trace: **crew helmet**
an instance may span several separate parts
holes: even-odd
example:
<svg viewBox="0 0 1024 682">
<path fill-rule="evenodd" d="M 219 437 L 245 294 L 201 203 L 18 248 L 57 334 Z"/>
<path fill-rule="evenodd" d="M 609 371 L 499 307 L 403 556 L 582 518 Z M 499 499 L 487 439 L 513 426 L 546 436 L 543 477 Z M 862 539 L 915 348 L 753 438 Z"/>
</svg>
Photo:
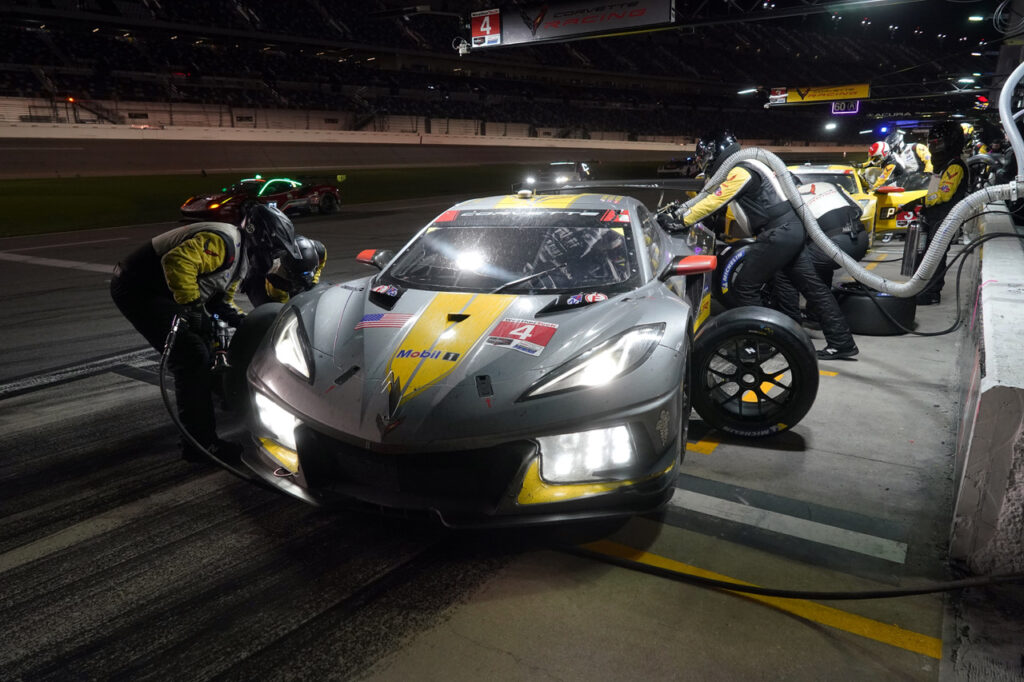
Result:
<svg viewBox="0 0 1024 682">
<path fill-rule="evenodd" d="M 928 144 L 933 154 L 940 158 L 947 158 L 960 154 L 965 144 L 964 130 L 960 124 L 952 121 L 943 121 L 932 127 L 928 135 Z"/>
<path fill-rule="evenodd" d="M 871 163 L 879 164 L 891 154 L 891 150 L 888 144 L 884 141 L 877 141 L 870 146 L 869 151 L 869 159 Z"/>
<path fill-rule="evenodd" d="M 287 273 L 290 280 L 294 282 L 302 282 L 310 286 L 321 258 L 325 251 L 323 244 L 315 240 L 300 235 L 295 238 L 295 244 L 299 253 L 297 257 L 290 252 L 285 253 L 281 258 L 281 266 Z"/>
<path fill-rule="evenodd" d="M 721 129 L 712 131 L 698 139 L 696 145 L 696 157 L 697 165 L 706 176 L 712 175 L 722 164 L 727 157 L 740 150 L 740 145 L 735 136 L 729 130 Z"/>
<path fill-rule="evenodd" d="M 302 255 L 296 242 L 295 230 L 291 221 L 280 209 L 262 204 L 254 204 L 245 211 L 240 226 L 256 250 L 268 253 L 282 249 L 298 260 Z"/>
<path fill-rule="evenodd" d="M 905 150 L 904 131 L 897 129 L 895 129 L 887 135 L 884 140 L 893 154 L 900 154 Z"/>
</svg>

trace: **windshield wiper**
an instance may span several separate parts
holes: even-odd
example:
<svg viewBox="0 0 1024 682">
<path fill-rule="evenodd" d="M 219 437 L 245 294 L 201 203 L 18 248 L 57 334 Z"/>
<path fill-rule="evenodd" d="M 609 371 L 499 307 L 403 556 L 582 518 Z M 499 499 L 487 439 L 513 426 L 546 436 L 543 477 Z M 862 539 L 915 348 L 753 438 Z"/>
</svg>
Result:
<svg viewBox="0 0 1024 682">
<path fill-rule="evenodd" d="M 549 268 L 541 271 L 535 272 L 523 277 L 512 280 L 503 284 L 489 293 L 494 294 L 498 293 L 509 287 L 525 282 L 540 276 L 566 267 L 569 263 L 561 263 Z"/>
</svg>

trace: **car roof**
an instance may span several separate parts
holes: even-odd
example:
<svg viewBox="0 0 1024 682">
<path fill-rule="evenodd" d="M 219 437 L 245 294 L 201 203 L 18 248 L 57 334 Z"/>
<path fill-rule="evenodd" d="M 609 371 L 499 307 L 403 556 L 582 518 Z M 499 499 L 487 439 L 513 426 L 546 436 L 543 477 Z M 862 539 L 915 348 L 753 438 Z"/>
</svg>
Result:
<svg viewBox="0 0 1024 682">
<path fill-rule="evenodd" d="M 599 210 L 630 208 L 640 202 L 629 196 L 610 194 L 582 193 L 580 194 L 532 194 L 528 196 L 508 195 L 492 196 L 468 200 L 455 205 L 451 210 L 488 209 L 563 209 L 569 208 Z"/>
</svg>

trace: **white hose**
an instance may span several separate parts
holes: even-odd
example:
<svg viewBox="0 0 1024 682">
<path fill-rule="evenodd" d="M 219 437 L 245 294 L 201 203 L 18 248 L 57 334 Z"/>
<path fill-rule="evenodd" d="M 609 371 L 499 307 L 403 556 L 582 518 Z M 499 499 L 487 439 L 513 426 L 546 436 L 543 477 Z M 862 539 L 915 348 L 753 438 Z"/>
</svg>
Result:
<svg viewBox="0 0 1024 682">
<path fill-rule="evenodd" d="M 775 173 L 787 198 L 804 224 L 808 234 L 815 244 L 834 261 L 843 267 L 853 278 L 872 289 L 898 297 L 911 297 L 922 291 L 936 270 L 947 247 L 962 223 L 984 208 L 988 203 L 1011 199 L 1013 184 L 984 188 L 966 197 L 953 208 L 942 223 L 927 251 L 921 264 L 910 280 L 903 282 L 889 280 L 867 270 L 843 251 L 822 231 L 809 207 L 805 203 L 784 162 L 777 155 L 756 147 L 741 150 L 729 157 L 696 197 L 683 204 L 678 213 L 680 215 L 708 195 L 710 191 L 726 178 L 729 170 L 740 162 L 753 159 L 767 164 Z"/>
<path fill-rule="evenodd" d="M 941 224 L 926 252 L 918 269 L 907 281 L 892 281 L 867 270 L 845 253 L 822 231 L 809 207 L 805 204 L 785 163 L 773 153 L 756 147 L 741 150 L 727 158 L 720 169 L 710 178 L 697 196 L 683 204 L 677 212 L 680 216 L 705 197 L 727 177 L 729 171 L 740 162 L 747 160 L 758 160 L 768 165 L 774 172 L 781 184 L 784 194 L 802 221 L 809 236 L 818 247 L 859 282 L 872 289 L 902 298 L 911 297 L 922 291 L 937 269 L 949 244 L 963 223 L 984 209 L 987 204 L 999 201 L 1015 200 L 1024 193 L 1024 181 L 1019 164 L 1016 178 L 1012 183 L 984 188 L 969 195 L 955 205 Z M 1024 158 L 1024 139 L 1017 127 L 1011 107 L 1011 101 L 1015 87 L 1024 77 L 1024 62 L 1011 73 L 1002 89 L 999 98 L 1000 118 L 1016 158 Z"/>
</svg>

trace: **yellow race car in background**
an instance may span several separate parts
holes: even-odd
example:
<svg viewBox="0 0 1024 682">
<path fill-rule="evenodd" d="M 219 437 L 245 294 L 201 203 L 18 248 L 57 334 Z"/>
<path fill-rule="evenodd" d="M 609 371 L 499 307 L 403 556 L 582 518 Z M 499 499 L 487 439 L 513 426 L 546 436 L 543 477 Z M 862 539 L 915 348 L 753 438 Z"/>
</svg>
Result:
<svg viewBox="0 0 1024 682">
<path fill-rule="evenodd" d="M 819 165 L 806 164 L 787 166 L 798 179 L 799 184 L 811 184 L 817 182 L 829 182 L 842 187 L 862 208 L 861 222 L 869 236 L 869 244 L 873 245 L 877 241 L 887 242 L 895 235 L 904 233 L 917 217 L 918 208 L 911 207 L 927 194 L 928 174 L 914 174 L 908 177 L 904 187 L 886 186 L 872 192 L 868 189 L 880 170 L 876 168 L 858 169 L 848 165 Z M 735 215 L 731 204 L 725 218 L 725 241 L 732 241 L 751 237 L 745 220 Z M 906 210 L 900 210 L 900 206 L 908 206 Z"/>
</svg>

